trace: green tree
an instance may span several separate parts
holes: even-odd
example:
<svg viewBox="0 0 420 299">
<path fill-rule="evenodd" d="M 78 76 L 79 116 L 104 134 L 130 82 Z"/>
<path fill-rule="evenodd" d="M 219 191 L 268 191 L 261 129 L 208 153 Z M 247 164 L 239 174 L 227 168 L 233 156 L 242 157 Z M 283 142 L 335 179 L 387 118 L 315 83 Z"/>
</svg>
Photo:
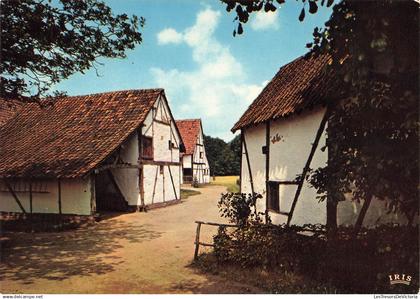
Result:
<svg viewBox="0 0 420 299">
<path fill-rule="evenodd" d="M 403 211 L 411 223 L 418 211 L 419 202 L 418 197 L 418 156 L 419 152 L 418 141 L 418 96 L 419 4 L 414 1 L 384 0 L 359 1 L 355 0 L 344 0 L 334 4 L 331 18 L 325 24 L 324 28 L 314 28 L 313 39 L 306 45 L 310 50 L 308 55 L 331 55 L 331 64 L 326 66 L 326 71 L 334 75 L 336 85 L 331 86 L 328 105 L 331 110 L 328 125 L 328 142 L 329 162 L 327 167 L 313 170 L 309 178 L 312 185 L 318 189 L 319 198 L 328 201 L 328 205 L 335 207 L 338 201 L 344 200 L 344 193 L 351 193 L 353 200 L 365 200 L 356 225 L 357 232 L 360 228 L 372 198 L 388 201 L 390 211 Z M 275 11 L 286 0 L 273 0 L 237 1 L 223 0 L 227 10 L 235 12 L 237 25 L 234 35 L 243 33 L 243 24 L 247 22 L 250 14 L 256 11 Z M 316 13 L 319 5 L 333 6 L 334 0 L 302 0 L 297 2 L 302 8 L 298 19 L 303 22 L 307 13 Z M 336 219 L 329 217 L 331 228 L 336 227 Z"/>
<path fill-rule="evenodd" d="M 228 143 L 221 139 L 216 137 L 216 138 L 209 136 L 204 136 L 204 143 L 206 148 L 206 152 L 210 167 L 213 175 L 223 176 L 228 175 L 239 175 L 240 159 L 240 155 L 238 158 L 237 151 L 232 150 L 236 147 L 232 145 L 234 144 L 235 139 Z"/>
<path fill-rule="evenodd" d="M 45 0 L 2 0 L 0 4 L 1 26 L 1 82 L 0 93 L 1 97 L 28 101 L 37 100 L 42 96 L 48 96 L 53 85 L 77 72 L 84 72 L 101 64 L 98 59 L 102 57 L 111 58 L 125 58 L 127 49 L 132 49 L 142 41 L 141 33 L 137 30 L 144 25 L 145 20 L 136 16 L 130 17 L 126 14 L 114 15 L 111 10 L 105 3 L 95 0 L 82 0 L 78 1 L 66 0 L 49 1 Z"/>
</svg>

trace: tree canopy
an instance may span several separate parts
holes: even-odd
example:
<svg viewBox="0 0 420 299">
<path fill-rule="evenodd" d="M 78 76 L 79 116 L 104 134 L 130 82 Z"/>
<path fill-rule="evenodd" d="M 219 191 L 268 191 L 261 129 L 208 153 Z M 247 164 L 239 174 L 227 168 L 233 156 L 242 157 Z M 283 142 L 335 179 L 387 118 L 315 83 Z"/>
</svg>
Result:
<svg viewBox="0 0 420 299">
<path fill-rule="evenodd" d="M 97 60 L 102 57 L 111 58 L 126 58 L 126 49 L 132 49 L 143 40 L 138 28 L 144 26 L 145 18 L 123 14 L 115 15 L 105 3 L 95 0 L 84 0 L 80 1 L 64 0 L 50 1 L 44 0 L 4 0 L 0 2 L 1 22 L 1 79 L 0 96 L 5 99 L 36 100 L 42 97 L 50 95 L 51 86 L 77 72 L 83 73 L 90 68 L 96 68 L 101 63 Z"/>
<path fill-rule="evenodd" d="M 241 151 L 240 136 L 236 136 L 233 140 L 228 143 L 221 139 L 216 137 L 216 138 L 209 136 L 204 136 L 204 142 L 206 150 L 206 154 L 208 159 L 212 175 L 220 176 L 231 175 L 239 175 L 240 171 L 240 157 Z"/>
<path fill-rule="evenodd" d="M 319 5 L 333 6 L 333 13 L 323 28 L 314 28 L 312 41 L 308 41 L 308 55 L 318 55 L 327 53 L 331 58 L 331 64 L 327 66 L 325 71 L 332 71 L 337 79 L 336 86 L 326 100 L 331 112 L 328 122 L 328 140 L 327 144 L 329 156 L 328 166 L 313 170 L 308 178 L 312 185 L 317 188 L 320 200 L 327 200 L 333 203 L 344 200 L 346 194 L 351 194 L 352 199 L 358 201 L 363 200 L 364 204 L 356 225 L 360 227 L 372 198 L 386 200 L 390 211 L 402 211 L 408 216 L 410 223 L 418 210 L 418 156 L 419 152 L 418 139 L 419 130 L 418 121 L 418 96 L 419 6 L 416 1 L 384 0 L 361 1 L 355 0 L 334 1 L 330 0 L 301 0 L 294 3 L 302 6 L 298 19 L 303 22 L 307 13 L 316 13 Z M 249 20 L 249 15 L 256 11 L 276 11 L 286 0 L 273 0 L 237 1 L 223 0 L 228 11 L 234 11 L 237 24 L 233 35 L 244 33 L 243 25 Z"/>
</svg>

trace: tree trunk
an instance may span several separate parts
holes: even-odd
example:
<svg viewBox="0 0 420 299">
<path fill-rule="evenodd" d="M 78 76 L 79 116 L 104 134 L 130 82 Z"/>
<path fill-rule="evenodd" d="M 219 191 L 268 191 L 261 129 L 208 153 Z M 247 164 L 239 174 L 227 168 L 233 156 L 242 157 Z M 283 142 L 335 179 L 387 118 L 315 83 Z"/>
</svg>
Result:
<svg viewBox="0 0 420 299">
<path fill-rule="evenodd" d="M 372 199 L 372 195 L 368 195 L 365 200 L 361 210 L 358 216 L 354 229 L 355 237 L 359 233 L 363 223 L 365 217 L 368 209 L 370 205 Z"/>
<path fill-rule="evenodd" d="M 326 224 L 328 233 L 333 233 L 337 228 L 337 207 L 338 203 L 336 200 L 328 198 L 327 201 L 327 219 Z"/>
</svg>

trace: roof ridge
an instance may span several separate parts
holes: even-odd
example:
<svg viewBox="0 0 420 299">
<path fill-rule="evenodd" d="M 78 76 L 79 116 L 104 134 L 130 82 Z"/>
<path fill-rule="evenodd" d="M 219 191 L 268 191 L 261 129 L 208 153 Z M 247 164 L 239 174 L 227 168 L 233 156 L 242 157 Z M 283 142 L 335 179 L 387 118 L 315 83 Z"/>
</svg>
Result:
<svg viewBox="0 0 420 299">
<path fill-rule="evenodd" d="M 176 122 L 181 121 L 200 121 L 201 122 L 202 121 L 201 118 L 191 118 L 189 119 L 177 119 L 175 120 Z"/>
<path fill-rule="evenodd" d="M 110 91 L 91 93 L 88 94 L 72 95 L 52 97 L 55 98 L 68 98 L 83 97 L 94 96 L 103 95 L 120 93 L 137 92 L 153 92 L 164 91 L 164 88 L 148 88 L 144 89 L 130 89 L 120 90 Z"/>
</svg>

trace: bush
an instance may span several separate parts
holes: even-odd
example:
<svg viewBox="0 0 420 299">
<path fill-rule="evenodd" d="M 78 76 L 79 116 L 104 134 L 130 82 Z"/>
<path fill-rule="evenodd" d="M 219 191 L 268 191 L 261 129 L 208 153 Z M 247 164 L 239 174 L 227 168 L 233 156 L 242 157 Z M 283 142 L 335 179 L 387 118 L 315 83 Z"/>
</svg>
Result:
<svg viewBox="0 0 420 299">
<path fill-rule="evenodd" d="M 192 184 L 192 187 L 197 188 L 199 187 L 199 185 L 197 177 L 194 176 Z"/>
<path fill-rule="evenodd" d="M 354 238 L 353 231 L 347 228 L 339 230 L 334 237 L 328 238 L 321 232 L 320 227 L 311 227 L 310 230 L 315 229 L 316 233 L 308 236 L 308 227 L 290 227 L 259 224 L 242 226 L 230 233 L 222 228 L 214 238 L 214 253 L 219 263 L 233 263 L 246 268 L 261 267 L 268 270 L 273 269 L 291 272 L 299 272 L 324 282 L 330 283 L 343 292 L 363 292 L 367 293 L 378 292 L 416 292 L 418 288 L 418 227 L 400 227 L 384 226 L 369 230 L 365 230 L 358 236 Z M 411 287 L 398 285 L 391 286 L 388 275 L 404 274 L 412 276 Z"/>
<path fill-rule="evenodd" d="M 252 223 L 262 223 L 262 216 L 266 214 L 258 212 L 256 206 L 257 200 L 262 198 L 262 196 L 258 194 L 250 195 L 252 194 L 238 193 L 228 193 L 223 194 L 218 203 L 218 207 L 222 217 L 228 218 L 230 222 L 237 224 L 241 226 L 246 225 Z"/>
<path fill-rule="evenodd" d="M 333 234 L 327 234 L 325 226 L 317 225 L 293 226 L 289 227 L 282 225 L 273 225 L 269 222 L 263 223 L 261 213 L 257 213 L 255 207 L 260 195 L 247 195 L 246 194 L 223 194 L 219 202 L 219 208 L 222 215 L 238 225 L 236 229 L 229 231 L 225 228 L 219 229 L 218 233 L 214 238 L 214 254 L 218 263 L 222 264 L 231 263 L 246 268 L 253 268 L 258 267 L 269 270 L 299 273 L 319 281 L 333 286 L 343 293 L 416 293 L 419 287 L 418 274 L 419 260 L 418 227 L 384 225 L 373 229 L 363 229 L 356 236 L 352 227 L 341 227 Z M 389 275 L 402 274 L 411 276 L 411 285 L 391 285 Z"/>
</svg>

